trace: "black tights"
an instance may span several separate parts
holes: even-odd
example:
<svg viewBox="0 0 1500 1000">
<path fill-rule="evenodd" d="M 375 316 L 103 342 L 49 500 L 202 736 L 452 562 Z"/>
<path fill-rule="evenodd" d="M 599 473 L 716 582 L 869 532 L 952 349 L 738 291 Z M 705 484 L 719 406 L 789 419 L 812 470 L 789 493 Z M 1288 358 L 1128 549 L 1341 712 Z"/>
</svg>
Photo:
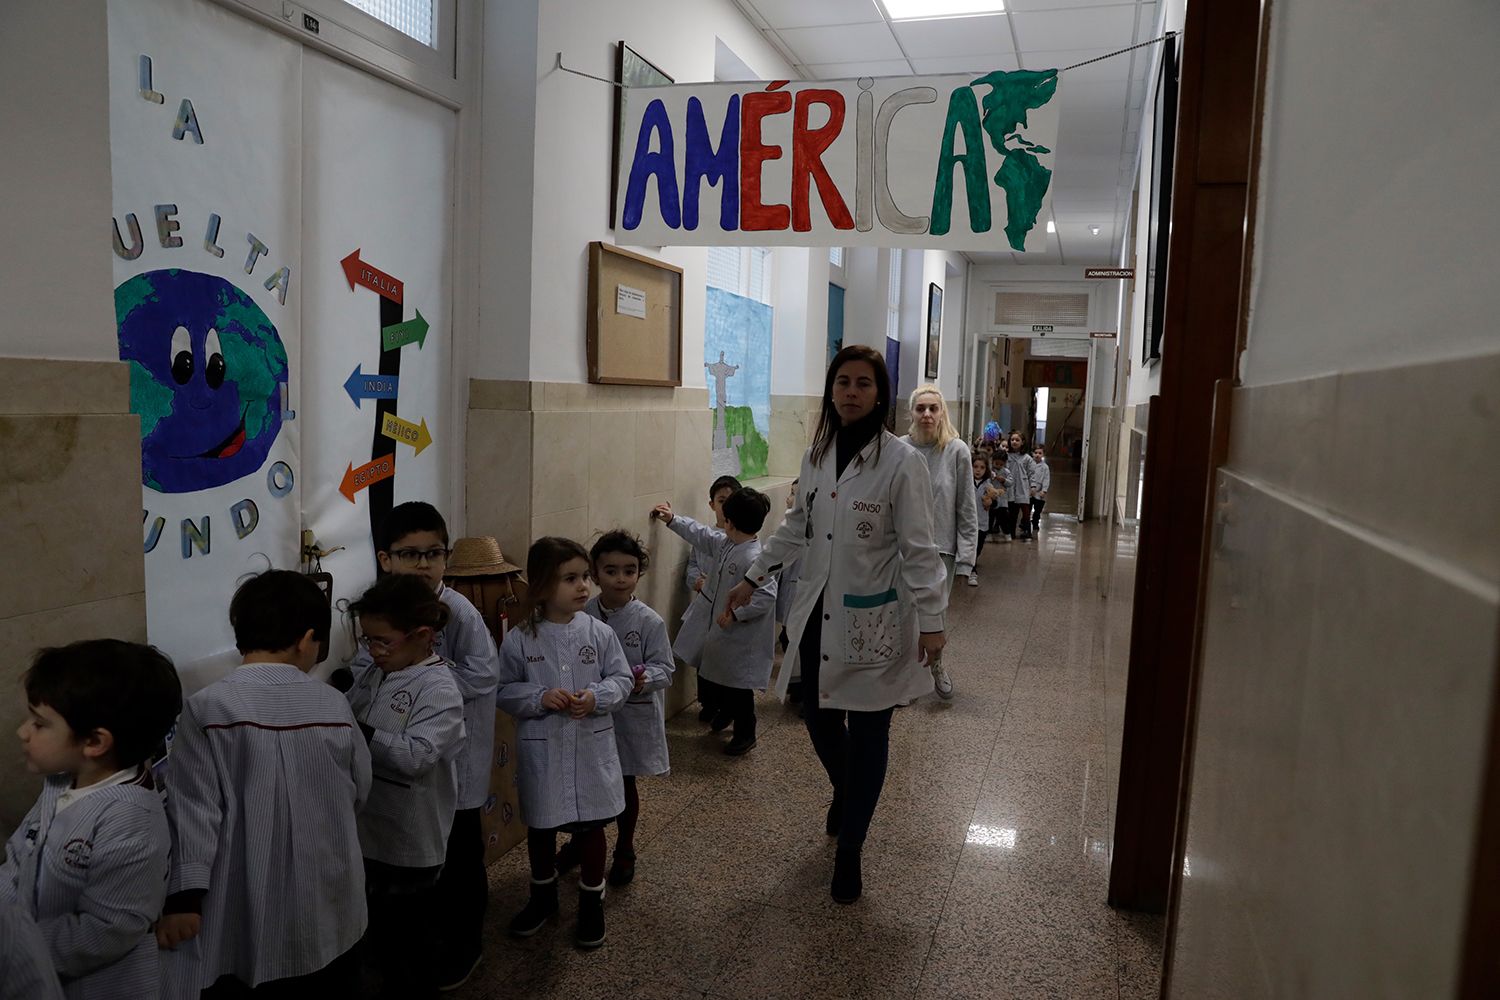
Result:
<svg viewBox="0 0 1500 1000">
<path fill-rule="evenodd" d="M 580 853 L 580 875 L 582 884 L 590 887 L 602 885 L 605 873 L 606 841 L 603 827 L 597 827 L 590 830 L 574 833 L 572 838 Z M 528 830 L 527 846 L 533 882 L 545 882 L 556 876 L 557 829 L 533 829 Z"/>
<path fill-rule="evenodd" d="M 858 850 L 865 840 L 885 779 L 889 754 L 889 733 L 894 708 L 872 711 L 849 711 L 820 708 L 819 681 L 822 642 L 823 600 L 821 596 L 810 616 L 799 645 L 799 661 L 806 702 L 805 722 L 815 751 L 833 786 L 835 801 L 842 810 L 837 842 L 840 848 Z"/>
<path fill-rule="evenodd" d="M 615 850 L 617 856 L 634 857 L 634 836 L 638 821 L 640 807 L 636 776 L 628 775 L 623 778 L 624 786 L 625 810 L 617 817 L 618 835 Z"/>
</svg>

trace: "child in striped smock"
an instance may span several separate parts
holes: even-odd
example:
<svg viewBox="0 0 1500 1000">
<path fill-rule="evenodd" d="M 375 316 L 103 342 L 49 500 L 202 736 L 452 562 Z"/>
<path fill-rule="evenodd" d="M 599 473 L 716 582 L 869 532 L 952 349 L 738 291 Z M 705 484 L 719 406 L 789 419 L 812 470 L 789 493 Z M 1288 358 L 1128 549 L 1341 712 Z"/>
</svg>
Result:
<svg viewBox="0 0 1500 1000">
<path fill-rule="evenodd" d="M 171 840 L 162 801 L 152 782 L 148 761 L 159 749 L 181 705 L 181 689 L 172 661 L 152 647 L 114 640 L 92 640 L 40 651 L 23 679 L 29 712 L 18 732 L 27 770 L 46 777 L 40 797 L 10 838 L 0 870 L 0 899 L 12 901 L 36 922 L 66 998 L 158 997 L 161 987 L 157 942 L 151 930 L 164 902 Z"/>
<path fill-rule="evenodd" d="M 450 662 L 433 652 L 435 638 L 449 620 L 448 608 L 424 582 L 409 574 L 382 577 L 349 607 L 358 624 L 361 645 L 370 652 L 370 662 L 358 665 L 348 696 L 355 718 L 369 745 L 374 781 L 358 822 L 370 911 L 370 939 L 390 997 L 413 998 L 435 995 L 443 970 L 436 966 L 440 946 L 437 925 L 428 918 L 413 920 L 413 914 L 435 914 L 436 890 L 454 817 L 457 792 L 457 762 L 464 744 L 464 705 Z"/>
<path fill-rule="evenodd" d="M 685 572 L 685 582 L 689 592 L 689 602 L 680 623 L 677 643 L 672 647 L 675 655 L 696 672 L 699 668 L 704 639 L 711 624 L 708 620 L 712 608 L 700 599 L 714 566 L 712 560 L 702 554 L 699 549 L 690 546 Z M 725 475 L 717 478 L 711 485 L 708 493 L 709 507 L 715 518 L 714 530 L 722 533 L 726 526 L 722 509 L 723 502 L 742 487 L 734 476 Z M 700 705 L 699 722 L 709 723 L 722 713 L 712 699 L 712 684 L 699 686 L 698 695 Z M 726 715 L 724 724 L 720 729 L 728 726 Z"/>
<path fill-rule="evenodd" d="M 607 880 L 610 885 L 623 886 L 633 880 L 636 859 L 634 839 L 640 808 L 636 777 L 666 775 L 670 768 L 665 725 L 665 696 L 673 678 L 674 662 L 664 621 L 649 605 L 635 598 L 635 590 L 650 561 L 641 539 L 621 529 L 604 533 L 590 551 L 591 575 L 602 592 L 589 600 L 584 612 L 609 625 L 620 641 L 635 678 L 631 694 L 614 717 L 616 745 L 622 769 L 625 807 L 617 819 L 618 836 Z M 557 855 L 558 872 L 566 872 L 579 863 L 578 843 L 571 839 Z"/>
<path fill-rule="evenodd" d="M 413 501 L 396 505 L 381 523 L 376 542 L 377 558 L 384 573 L 412 576 L 424 582 L 448 610 L 448 621 L 434 636 L 433 652 L 446 659 L 463 700 L 465 737 L 457 763 L 457 800 L 432 914 L 440 949 L 437 977 L 442 990 L 456 989 L 466 981 L 480 962 L 482 929 L 489 896 L 480 813 L 488 797 L 494 743 L 495 695 L 498 685 L 499 663 L 495 643 L 481 614 L 467 598 L 443 583 L 451 546 L 445 518 L 429 503 Z M 371 665 L 370 653 L 362 648 L 351 664 L 351 670 Z"/>
<path fill-rule="evenodd" d="M 546 536 L 531 545 L 526 563 L 531 605 L 502 643 L 499 706 L 517 721 L 517 778 L 523 816 L 529 828 L 527 842 L 531 873 L 530 900 L 509 924 L 512 936 L 534 936 L 558 910 L 557 834 L 571 832 L 579 853 L 581 871 L 576 942 L 583 949 L 604 944 L 605 827 L 625 810 L 622 772 L 612 717 L 632 693 L 636 681 L 619 639 L 610 626 L 584 612 L 590 598 L 588 554 L 576 541 Z"/>
<path fill-rule="evenodd" d="M 167 811 L 175 830 L 166 914 L 157 925 L 158 943 L 171 951 L 170 978 L 175 989 L 185 994 L 230 995 L 271 982 L 283 992 L 347 997 L 357 992 L 358 964 L 354 948 L 364 934 L 367 916 L 362 859 L 355 817 L 371 788 L 370 754 L 343 694 L 307 674 L 326 656 L 331 626 L 329 600 L 314 582 L 297 572 L 272 570 L 241 584 L 228 611 L 243 665 L 185 701 L 168 759 Z"/>
</svg>

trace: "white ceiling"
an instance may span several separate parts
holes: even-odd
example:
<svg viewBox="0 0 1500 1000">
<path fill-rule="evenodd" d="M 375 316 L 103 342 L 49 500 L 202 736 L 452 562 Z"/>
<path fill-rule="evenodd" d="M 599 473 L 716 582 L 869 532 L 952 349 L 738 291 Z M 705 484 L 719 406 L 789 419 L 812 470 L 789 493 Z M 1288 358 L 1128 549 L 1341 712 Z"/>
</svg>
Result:
<svg viewBox="0 0 1500 1000">
<path fill-rule="evenodd" d="M 865 75 L 893 76 L 1067 67 L 1156 37 L 1159 3 L 1148 0 L 1007 0 L 1005 14 L 890 22 L 876 0 L 735 0 L 747 17 L 808 79 L 834 79 Z M 1060 119 L 1052 197 L 1057 230 L 1045 254 L 1026 254 L 1024 263 L 1108 264 L 1116 262 L 1131 191 L 1147 74 L 1154 49 L 1147 47 L 1064 72 L 1059 85 Z M 969 253 L 975 263 L 1022 262 L 1020 254 Z"/>
</svg>

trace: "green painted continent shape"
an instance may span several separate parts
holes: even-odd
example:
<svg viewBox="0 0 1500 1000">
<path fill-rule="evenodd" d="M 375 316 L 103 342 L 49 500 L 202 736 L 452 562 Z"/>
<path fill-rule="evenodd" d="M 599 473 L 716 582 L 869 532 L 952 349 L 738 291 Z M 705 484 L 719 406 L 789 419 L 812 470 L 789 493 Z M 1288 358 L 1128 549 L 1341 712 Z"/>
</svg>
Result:
<svg viewBox="0 0 1500 1000">
<path fill-rule="evenodd" d="M 247 301 L 238 301 L 221 292 L 218 318 L 221 344 L 227 369 L 233 374 L 245 412 L 247 436 L 253 438 L 260 434 L 271 410 L 262 405 L 278 387 L 279 381 L 285 378 L 288 361 L 284 345 L 271 332 L 266 315 Z"/>
<path fill-rule="evenodd" d="M 1006 194 L 1007 220 L 1005 230 L 1009 244 L 1015 250 L 1024 252 L 1026 235 L 1034 228 L 1050 184 L 1052 171 L 1042 164 L 1037 154 L 1051 152 L 1047 148 L 1027 141 L 1019 132 L 1028 126 L 1028 113 L 1046 105 L 1056 94 L 1058 70 L 996 71 L 974 81 L 972 86 L 987 85 L 991 90 L 982 98 L 983 116 L 981 125 L 1003 162 L 993 179 Z"/>
<path fill-rule="evenodd" d="M 738 448 L 741 466 L 740 478 L 745 479 L 762 477 L 768 474 L 769 444 L 755 425 L 751 408 L 747 406 L 726 406 L 725 417 L 726 440 L 732 443 L 737 435 L 743 439 Z M 715 410 L 712 418 L 717 423 L 717 411 Z"/>
</svg>

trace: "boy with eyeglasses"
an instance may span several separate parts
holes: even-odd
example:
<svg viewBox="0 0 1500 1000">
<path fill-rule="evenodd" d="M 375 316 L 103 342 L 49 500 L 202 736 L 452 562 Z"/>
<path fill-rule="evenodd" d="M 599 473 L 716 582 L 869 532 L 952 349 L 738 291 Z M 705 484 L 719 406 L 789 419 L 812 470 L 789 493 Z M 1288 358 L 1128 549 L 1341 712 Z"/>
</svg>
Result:
<svg viewBox="0 0 1500 1000">
<path fill-rule="evenodd" d="M 488 893 L 480 815 L 488 796 L 494 736 L 495 702 L 500 666 L 493 638 L 480 612 L 461 594 L 443 584 L 449 550 L 448 526 L 439 511 L 429 503 L 417 501 L 399 504 L 383 519 L 376 542 L 377 558 L 383 573 L 417 576 L 430 586 L 449 611 L 449 621 L 437 634 L 433 652 L 453 663 L 453 675 L 463 697 L 466 741 L 457 762 L 458 780 L 457 807 L 449 836 L 443 870 L 435 891 L 437 908 L 432 918 L 437 921 L 445 953 L 440 958 L 438 981 L 443 992 L 457 989 L 469 979 L 482 957 L 481 938 Z M 369 665 L 369 652 L 361 650 L 352 666 Z"/>
<path fill-rule="evenodd" d="M 271 570 L 242 583 L 231 601 L 229 616 L 243 665 L 184 702 L 167 763 L 167 810 L 174 832 L 166 908 L 155 930 L 159 946 L 174 952 L 167 964 L 168 995 L 241 996 L 252 990 L 280 996 L 352 996 L 358 992 L 359 963 L 355 948 L 367 926 L 364 863 L 355 820 L 372 786 L 371 755 L 344 695 L 308 675 L 327 654 L 332 608 L 317 584 L 295 571 Z"/>
</svg>

